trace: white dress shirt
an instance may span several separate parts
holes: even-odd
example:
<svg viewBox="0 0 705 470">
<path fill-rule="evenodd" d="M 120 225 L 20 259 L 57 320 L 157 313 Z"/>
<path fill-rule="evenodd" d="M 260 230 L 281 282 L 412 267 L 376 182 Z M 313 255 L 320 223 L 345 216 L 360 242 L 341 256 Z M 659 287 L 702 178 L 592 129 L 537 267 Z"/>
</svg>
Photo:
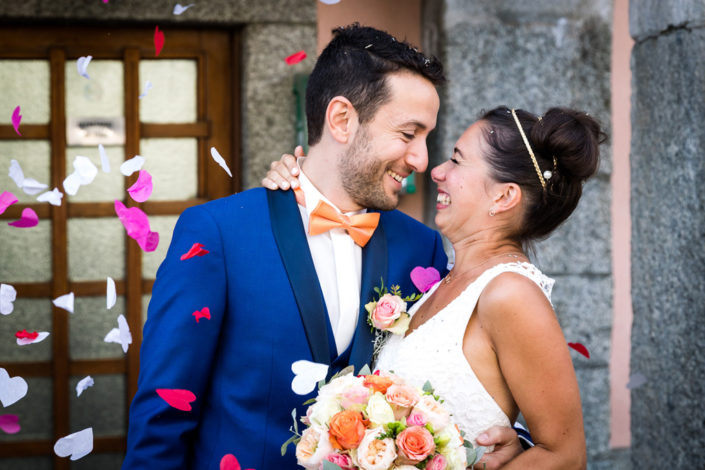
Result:
<svg viewBox="0 0 705 470">
<path fill-rule="evenodd" d="M 321 287 L 334 336 L 338 355 L 342 353 L 351 343 L 358 320 L 360 304 L 360 291 L 362 255 L 361 247 L 354 242 L 344 229 L 336 228 L 314 236 L 308 234 L 309 217 L 320 201 L 324 201 L 340 212 L 338 208 L 321 194 L 301 170 L 299 177 L 300 187 L 304 191 L 306 207 L 299 205 L 300 212 L 312 258 Z M 344 215 L 365 213 L 365 209 L 355 212 L 348 212 Z"/>
</svg>

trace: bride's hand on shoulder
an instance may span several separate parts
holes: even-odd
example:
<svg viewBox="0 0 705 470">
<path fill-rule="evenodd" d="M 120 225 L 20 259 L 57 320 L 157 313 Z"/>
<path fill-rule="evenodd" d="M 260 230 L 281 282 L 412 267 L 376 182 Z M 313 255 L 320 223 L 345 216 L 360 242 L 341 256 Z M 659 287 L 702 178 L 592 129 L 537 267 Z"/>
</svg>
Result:
<svg viewBox="0 0 705 470">
<path fill-rule="evenodd" d="M 280 160 L 272 162 L 269 170 L 261 182 L 262 186 L 271 190 L 287 190 L 291 188 L 297 188 L 299 185 L 298 177 L 299 173 L 299 167 L 297 163 L 297 158 L 305 157 L 302 146 L 297 146 L 294 151 L 294 155 L 288 154 L 283 154 Z"/>
<path fill-rule="evenodd" d="M 503 426 L 494 426 L 477 436 L 477 444 L 483 446 L 494 446 L 494 450 L 483 455 L 479 462 L 474 465 L 473 470 L 496 470 L 502 467 L 523 451 L 522 447 L 515 430 L 509 427 Z"/>
</svg>

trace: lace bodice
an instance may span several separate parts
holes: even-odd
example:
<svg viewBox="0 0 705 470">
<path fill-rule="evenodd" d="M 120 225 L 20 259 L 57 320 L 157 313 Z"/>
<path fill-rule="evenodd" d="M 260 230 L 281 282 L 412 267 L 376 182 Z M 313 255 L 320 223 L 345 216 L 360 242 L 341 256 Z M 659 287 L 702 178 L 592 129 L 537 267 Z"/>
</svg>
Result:
<svg viewBox="0 0 705 470">
<path fill-rule="evenodd" d="M 525 276 L 538 284 L 549 300 L 554 281 L 543 274 L 531 263 L 515 262 L 493 266 L 484 272 L 444 308 L 406 337 L 395 335 L 390 337 L 380 352 L 375 368 L 393 371 L 412 384 L 421 387 L 428 380 L 437 392 L 445 401 L 445 405 L 453 416 L 453 420 L 466 434 L 465 438 L 474 443 L 479 434 L 494 425 L 511 426 L 509 419 L 479 381 L 463 353 L 462 346 L 465 331 L 480 294 L 488 283 L 498 275 L 505 272 L 514 272 Z M 413 315 L 435 290 L 439 284 L 435 284 L 410 310 L 408 314 Z"/>
</svg>

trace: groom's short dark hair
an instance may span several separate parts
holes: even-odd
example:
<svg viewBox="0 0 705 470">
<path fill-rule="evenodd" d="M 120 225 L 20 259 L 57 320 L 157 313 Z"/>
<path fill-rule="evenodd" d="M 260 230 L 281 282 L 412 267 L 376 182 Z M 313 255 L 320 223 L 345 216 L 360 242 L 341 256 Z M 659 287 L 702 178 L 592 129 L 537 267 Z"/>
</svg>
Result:
<svg viewBox="0 0 705 470">
<path fill-rule="evenodd" d="M 364 123 L 371 119 L 377 110 L 389 97 L 389 90 L 385 78 L 387 74 L 405 69 L 424 77 L 437 86 L 445 81 L 442 64 L 437 58 L 426 56 L 407 43 L 398 41 L 386 32 L 354 23 L 345 27 L 340 27 L 333 30 L 334 37 L 322 52 L 308 80 L 306 92 L 306 108 L 309 146 L 318 143 L 321 138 L 326 110 L 331 99 L 336 96 L 344 96 L 351 102 L 358 114 L 360 123 Z"/>
</svg>

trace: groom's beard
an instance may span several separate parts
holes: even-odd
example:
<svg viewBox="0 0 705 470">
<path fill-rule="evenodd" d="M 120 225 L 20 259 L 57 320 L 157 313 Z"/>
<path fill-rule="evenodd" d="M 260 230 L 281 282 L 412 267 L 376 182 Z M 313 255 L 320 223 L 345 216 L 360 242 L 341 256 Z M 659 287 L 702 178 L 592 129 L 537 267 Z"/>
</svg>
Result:
<svg viewBox="0 0 705 470">
<path fill-rule="evenodd" d="M 353 142 L 338 163 L 338 170 L 342 178 L 343 187 L 352 200 L 361 207 L 379 210 L 391 210 L 397 207 L 399 200 L 398 194 L 388 195 L 384 189 L 384 180 L 387 168 L 387 164 L 378 160 L 373 153 L 366 127 L 361 126 Z"/>
</svg>

